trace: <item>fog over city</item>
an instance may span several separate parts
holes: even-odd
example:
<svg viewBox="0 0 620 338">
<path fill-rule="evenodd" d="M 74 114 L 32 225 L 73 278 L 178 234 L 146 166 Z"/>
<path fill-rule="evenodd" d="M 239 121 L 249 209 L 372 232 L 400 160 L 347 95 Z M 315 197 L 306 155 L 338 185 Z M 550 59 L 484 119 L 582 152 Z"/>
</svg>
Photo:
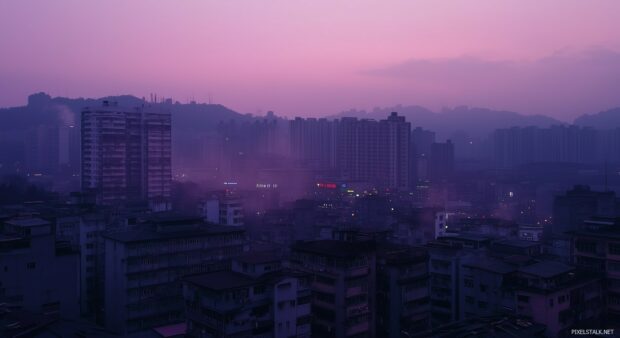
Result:
<svg viewBox="0 0 620 338">
<path fill-rule="evenodd" d="M 156 2 L 144 0 L 106 2 L 6 0 L 0 6 L 0 337 L 263 338 L 360 337 L 618 337 L 620 326 L 620 43 L 619 2 L 558 0 L 531 3 L 514 0 L 352 2 L 228 1 Z"/>
</svg>

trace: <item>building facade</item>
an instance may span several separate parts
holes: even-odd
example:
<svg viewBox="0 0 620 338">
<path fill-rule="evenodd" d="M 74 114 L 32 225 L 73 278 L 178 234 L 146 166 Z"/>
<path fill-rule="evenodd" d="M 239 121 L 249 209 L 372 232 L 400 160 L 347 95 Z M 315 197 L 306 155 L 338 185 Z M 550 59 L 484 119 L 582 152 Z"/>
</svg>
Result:
<svg viewBox="0 0 620 338">
<path fill-rule="evenodd" d="M 105 326 L 111 330 L 121 333 L 137 332 L 159 325 L 184 321 L 184 309 L 181 279 L 186 275 L 226 269 L 230 264 L 230 259 L 244 252 L 247 248 L 245 230 L 240 227 L 230 227 L 210 226 L 203 224 L 201 219 L 169 219 L 153 221 L 133 229 L 109 233 L 105 235 Z"/>
<path fill-rule="evenodd" d="M 115 205 L 139 202 L 147 202 L 157 210 L 169 210 L 171 178 L 171 117 L 169 113 L 152 113 L 146 107 L 124 108 L 104 101 L 102 107 L 85 108 L 82 112 L 81 130 L 82 178 L 82 190 L 96 193 L 98 205 Z"/>
</svg>

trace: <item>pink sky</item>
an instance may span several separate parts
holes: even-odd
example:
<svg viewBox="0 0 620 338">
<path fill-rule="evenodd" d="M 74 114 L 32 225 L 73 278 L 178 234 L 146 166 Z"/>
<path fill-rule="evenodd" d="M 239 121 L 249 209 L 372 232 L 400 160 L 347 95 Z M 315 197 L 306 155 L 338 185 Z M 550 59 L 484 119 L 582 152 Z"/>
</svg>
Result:
<svg viewBox="0 0 620 338">
<path fill-rule="evenodd" d="M 210 94 L 215 102 L 245 113 L 271 110 L 284 115 L 327 115 L 351 108 L 368 108 L 401 104 L 420 104 L 432 109 L 463 104 L 549 115 L 566 120 L 585 112 L 594 112 L 620 105 L 620 1 L 524 0 L 400 1 L 357 0 L 353 1 L 207 0 L 197 1 L 108 0 L 104 1 L 60 0 L 51 1 L 5 0 L 0 3 L 0 106 L 22 105 L 30 92 L 45 91 L 54 96 L 93 97 L 127 93 L 145 97 L 152 92 L 184 102 L 191 97 L 205 102 Z"/>
</svg>

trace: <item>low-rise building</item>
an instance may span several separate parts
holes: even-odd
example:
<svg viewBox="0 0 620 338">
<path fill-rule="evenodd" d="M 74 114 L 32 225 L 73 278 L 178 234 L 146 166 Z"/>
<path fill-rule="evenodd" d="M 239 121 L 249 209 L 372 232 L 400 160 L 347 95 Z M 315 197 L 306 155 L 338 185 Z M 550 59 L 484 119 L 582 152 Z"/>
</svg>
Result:
<svg viewBox="0 0 620 338">
<path fill-rule="evenodd" d="M 423 248 L 416 248 L 405 246 L 384 245 L 379 247 L 377 253 L 377 336 L 394 338 L 401 337 L 401 331 L 416 332 L 427 330 L 430 326 L 430 307 L 428 269 L 428 252 Z"/>
<path fill-rule="evenodd" d="M 152 220 L 140 226 L 104 235 L 105 244 L 105 323 L 108 328 L 120 333 L 129 333 L 149 329 L 155 326 L 184 321 L 184 307 L 182 295 L 182 278 L 188 275 L 226 269 L 230 267 L 230 260 L 247 250 L 245 231 L 242 227 L 224 227 L 204 224 L 201 219 L 172 217 Z"/>
<path fill-rule="evenodd" d="M 28 216 L 9 219 L 2 224 L 2 230 L 0 234 L 0 303 L 7 305 L 12 309 L 22 309 L 27 311 L 71 319 L 78 318 L 79 314 L 79 253 L 71 248 L 68 243 L 56 241 L 51 222 L 35 217 Z"/>
<path fill-rule="evenodd" d="M 214 272 L 187 277 L 184 281 L 184 296 L 186 305 L 188 336 L 205 338 L 228 337 L 266 337 L 285 338 L 292 337 L 309 338 L 311 334 L 311 310 L 310 305 L 311 297 L 308 281 L 308 275 L 282 269 L 278 258 L 269 255 L 260 254 L 241 257 L 233 262 L 232 270 Z"/>
<path fill-rule="evenodd" d="M 543 324 L 547 327 L 546 334 L 553 337 L 566 336 L 570 333 L 570 329 L 591 328 L 600 328 L 603 303 L 602 282 L 600 277 L 579 271 L 572 267 L 562 263 L 551 261 L 542 261 L 537 263 L 518 268 L 515 286 L 516 306 L 516 314 L 530 318 L 534 321 Z"/>
<path fill-rule="evenodd" d="M 602 275 L 604 279 L 606 323 L 620 323 L 620 227 L 615 219 L 598 219 L 588 221 L 589 225 L 582 230 L 576 231 L 571 233 L 572 241 L 572 257 L 573 263 L 580 267 Z M 620 328 L 617 324 L 616 327 Z"/>
<path fill-rule="evenodd" d="M 293 245 L 290 260 L 291 268 L 297 271 L 311 274 L 312 306 L 312 334 L 318 337 L 375 337 L 376 258 L 374 241 L 356 242 L 351 242 L 332 240 L 321 240 L 317 241 L 300 242 Z"/>
</svg>

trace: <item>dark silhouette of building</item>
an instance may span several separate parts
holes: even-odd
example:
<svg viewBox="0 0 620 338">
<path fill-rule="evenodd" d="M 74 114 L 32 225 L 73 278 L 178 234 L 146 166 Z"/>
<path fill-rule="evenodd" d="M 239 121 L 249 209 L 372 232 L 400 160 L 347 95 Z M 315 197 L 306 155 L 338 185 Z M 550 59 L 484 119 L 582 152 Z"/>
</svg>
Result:
<svg viewBox="0 0 620 338">
<path fill-rule="evenodd" d="M 566 194 L 555 197 L 553 205 L 553 213 L 552 234 L 557 235 L 561 235 L 569 231 L 574 231 L 580 228 L 585 220 L 594 216 L 615 217 L 617 213 L 617 201 L 615 192 L 611 191 L 594 191 L 588 186 L 580 185 L 576 185 L 573 189 L 566 192 Z"/>
<path fill-rule="evenodd" d="M 455 167 L 454 145 L 449 139 L 444 143 L 432 143 L 431 147 L 429 171 L 430 171 L 429 176 L 432 181 L 437 182 L 448 180 L 453 177 Z"/>
</svg>

